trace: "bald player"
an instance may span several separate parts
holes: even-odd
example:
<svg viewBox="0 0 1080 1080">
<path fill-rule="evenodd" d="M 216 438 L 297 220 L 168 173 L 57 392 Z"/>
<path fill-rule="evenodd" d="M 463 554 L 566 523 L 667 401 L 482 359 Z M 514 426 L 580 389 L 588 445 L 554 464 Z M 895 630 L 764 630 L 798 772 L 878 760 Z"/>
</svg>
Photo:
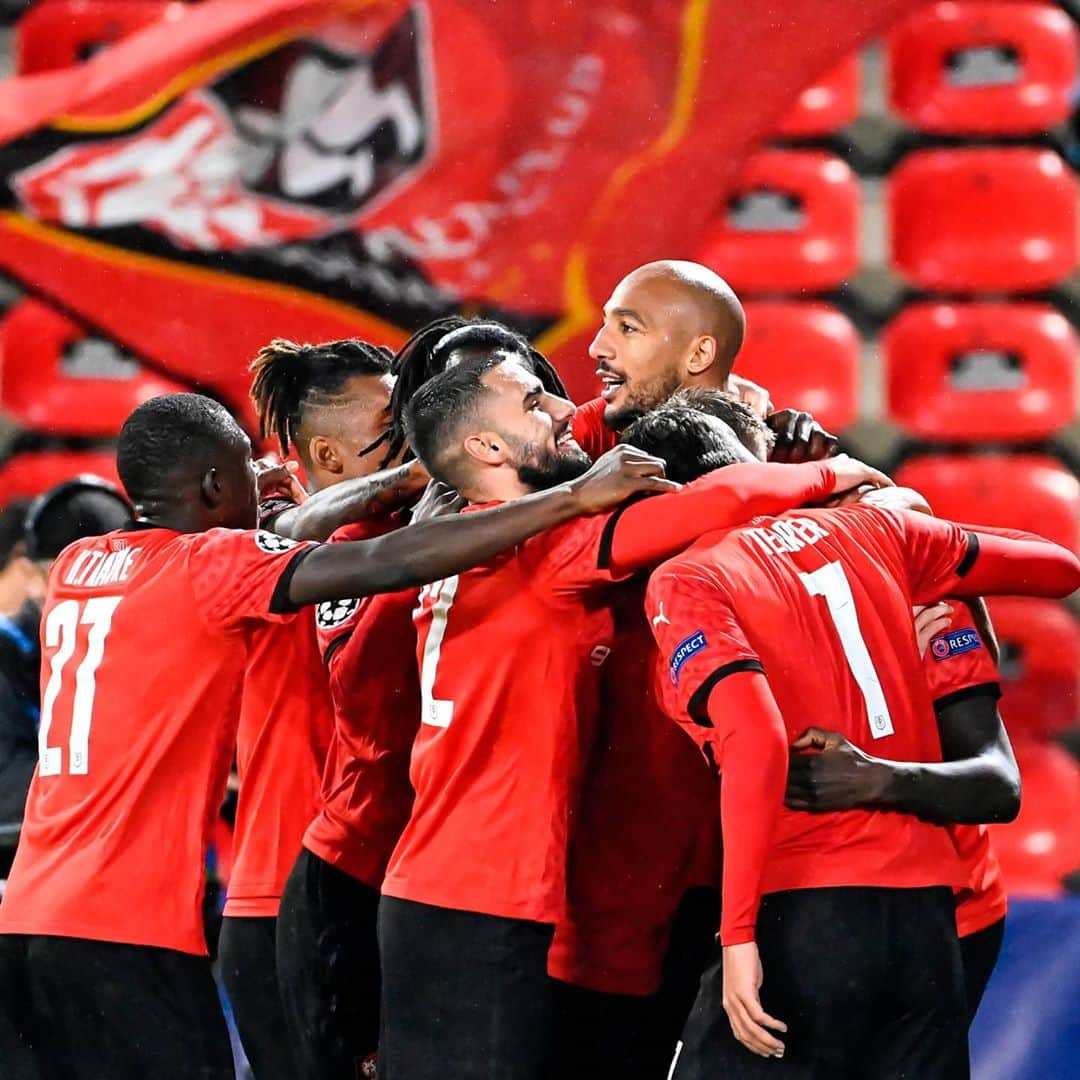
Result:
<svg viewBox="0 0 1080 1080">
<path fill-rule="evenodd" d="M 689 261 L 661 260 L 639 266 L 619 282 L 603 310 L 603 323 L 589 348 L 603 386 L 600 398 L 581 407 L 575 419 L 575 436 L 592 457 L 613 445 L 619 431 L 666 400 L 680 387 L 730 390 L 762 415 L 770 409 L 767 391 L 733 374 L 733 367 L 745 336 L 746 318 L 741 302 L 725 280 L 706 266 Z M 808 414 L 787 410 L 770 415 L 768 422 L 778 436 L 774 459 L 798 461 L 824 457 L 837 441 L 818 426 Z"/>
</svg>

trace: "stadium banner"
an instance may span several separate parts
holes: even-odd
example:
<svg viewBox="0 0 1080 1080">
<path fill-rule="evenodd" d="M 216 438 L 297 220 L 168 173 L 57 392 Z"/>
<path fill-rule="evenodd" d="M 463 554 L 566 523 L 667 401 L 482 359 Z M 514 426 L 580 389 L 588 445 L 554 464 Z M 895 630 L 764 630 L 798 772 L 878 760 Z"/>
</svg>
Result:
<svg viewBox="0 0 1080 1080">
<path fill-rule="evenodd" d="M 972 1080 L 1071 1080 L 1080 1074 L 1080 895 L 1051 900 L 1011 899 L 1002 953 L 972 1030 Z"/>
<path fill-rule="evenodd" d="M 748 6 L 701 0 L 566 3 L 561 0 L 208 0 L 195 6 L 163 5 L 163 16 L 73 66 L 31 73 L 0 83 L 0 270 L 150 364 L 191 384 L 208 386 L 238 410 L 246 408 L 246 361 L 273 335 L 312 341 L 353 334 L 394 345 L 430 318 L 453 311 L 493 314 L 529 333 L 557 361 L 575 395 L 588 397 L 595 387 L 585 353 L 607 293 L 625 271 L 650 258 L 692 256 L 700 229 L 718 209 L 742 162 L 811 81 L 919 0 L 772 0 Z"/>
</svg>

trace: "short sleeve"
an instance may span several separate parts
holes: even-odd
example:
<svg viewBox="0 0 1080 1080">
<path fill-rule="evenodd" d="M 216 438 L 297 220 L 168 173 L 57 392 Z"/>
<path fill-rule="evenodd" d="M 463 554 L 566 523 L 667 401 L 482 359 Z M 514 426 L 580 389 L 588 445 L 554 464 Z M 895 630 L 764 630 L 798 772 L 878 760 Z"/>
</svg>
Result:
<svg viewBox="0 0 1080 1080">
<path fill-rule="evenodd" d="M 318 544 L 298 542 L 263 530 L 214 529 L 199 536 L 192 546 L 189 556 L 189 569 L 193 591 L 203 617 L 207 622 L 229 629 L 236 628 L 248 621 L 280 621 L 295 614 L 296 610 L 288 601 L 289 583 L 299 564 Z"/>
<path fill-rule="evenodd" d="M 965 604 L 954 601 L 954 612 L 949 627 L 930 641 L 924 659 L 924 672 L 931 697 L 939 710 L 962 698 L 977 693 L 1000 697 L 999 672 L 990 652 L 975 626 L 971 612 Z"/>
<path fill-rule="evenodd" d="M 610 566 L 610 551 L 613 533 L 621 511 L 609 514 L 578 518 L 537 535 L 525 542 L 524 552 L 530 583 L 541 592 L 574 594 L 624 579 L 631 575 L 614 573 Z"/>
<path fill-rule="evenodd" d="M 660 653 L 656 683 L 665 710 L 673 719 L 682 722 L 688 719 L 703 727 L 710 726 L 707 709 L 709 695 L 718 682 L 730 675 L 743 671 L 765 671 L 760 660 L 739 625 L 727 594 L 713 576 L 700 567 L 675 561 L 661 567 L 651 576 L 646 595 L 646 614 Z"/>
<path fill-rule="evenodd" d="M 865 508 L 867 512 L 878 516 L 883 527 L 899 538 L 913 601 L 917 604 L 933 602 L 948 594 L 949 588 L 967 573 L 978 553 L 978 539 L 955 523 L 910 510 L 886 510 L 878 508 Z"/>
<path fill-rule="evenodd" d="M 606 404 L 602 398 L 596 398 L 577 408 L 572 421 L 572 430 L 575 439 L 585 452 L 594 460 L 615 446 L 617 441 L 617 434 L 603 422 Z"/>
</svg>

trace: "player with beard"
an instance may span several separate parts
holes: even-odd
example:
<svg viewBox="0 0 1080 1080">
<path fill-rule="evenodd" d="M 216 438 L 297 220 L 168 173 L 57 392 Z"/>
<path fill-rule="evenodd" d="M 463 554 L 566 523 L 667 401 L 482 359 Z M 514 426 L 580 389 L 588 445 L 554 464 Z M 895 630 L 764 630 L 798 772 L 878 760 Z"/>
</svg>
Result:
<svg viewBox="0 0 1080 1080">
<path fill-rule="evenodd" d="M 747 520 L 769 503 L 786 505 L 849 486 L 858 475 L 880 483 L 880 473 L 847 459 L 796 466 L 749 464 L 664 497 L 639 501 L 587 526 L 555 529 L 475 571 L 447 577 L 422 591 L 417 613 L 422 722 L 412 753 L 413 810 L 387 870 L 379 913 L 384 1009 L 379 1074 L 387 1080 L 461 1080 L 496 1075 L 511 1080 L 539 1075 L 547 1025 L 547 952 L 564 904 L 568 832 L 597 709 L 599 671 L 612 647 L 612 617 L 605 599 L 610 586 L 723 520 Z M 452 367 L 420 388 L 404 409 L 409 443 L 432 474 L 472 503 L 465 517 L 491 503 L 510 502 L 580 472 L 589 461 L 572 436 L 573 405 L 547 392 L 522 355 L 500 350 Z"/>
<path fill-rule="evenodd" d="M 952 903 L 941 886 L 957 880 L 955 852 L 945 832 L 911 813 L 857 809 L 816 817 L 780 809 L 789 740 L 798 739 L 799 717 L 808 706 L 827 710 L 847 739 L 862 750 L 878 738 L 881 752 L 906 762 L 939 760 L 938 736 L 913 634 L 895 633 L 911 606 L 949 595 L 1007 591 L 1056 596 L 1080 584 L 1080 564 L 1072 554 L 1036 537 L 982 529 L 974 532 L 920 515 L 857 505 L 848 509 L 809 510 L 706 537 L 655 572 L 650 579 L 647 613 L 664 657 L 660 679 L 667 709 L 722 771 L 721 806 L 724 841 L 722 964 L 708 971 L 671 1072 L 674 1077 L 848 1075 L 949 1076 L 963 1055 L 964 1001 Z M 693 477 L 727 454 L 729 428 L 699 412 L 672 405 L 647 416 L 626 433 L 628 439 L 659 452 Z M 795 619 L 797 634 L 782 632 Z"/>
<path fill-rule="evenodd" d="M 610 456 L 577 482 L 491 512 L 412 526 L 394 538 L 335 545 L 300 544 L 257 530 L 257 482 L 249 441 L 223 407 L 197 394 L 156 397 L 133 411 L 118 440 L 117 467 L 137 517 L 131 528 L 69 545 L 52 567 L 43 614 L 43 687 L 39 766 L 31 785 L 19 846 L 0 910 L 0 933 L 8 935 L 4 1012 L 20 1021 L 0 1029 L 0 1074 L 7 1076 L 28 1050 L 48 1075 L 90 1080 L 111 1076 L 214 1080 L 233 1076 L 231 1049 L 206 954 L 200 906 L 207 825 L 220 804 L 233 748 L 250 633 L 263 623 L 291 619 L 301 607 L 346 595 L 392 592 L 481 563 L 545 527 L 614 506 L 634 492 L 668 489 L 655 462 L 635 451 Z"/>
</svg>

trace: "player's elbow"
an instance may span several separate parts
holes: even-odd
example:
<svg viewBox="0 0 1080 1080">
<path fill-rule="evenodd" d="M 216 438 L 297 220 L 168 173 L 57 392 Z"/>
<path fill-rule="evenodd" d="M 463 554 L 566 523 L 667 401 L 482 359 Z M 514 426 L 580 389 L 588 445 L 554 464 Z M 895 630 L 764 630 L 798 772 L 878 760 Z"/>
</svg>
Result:
<svg viewBox="0 0 1080 1080">
<path fill-rule="evenodd" d="M 994 823 L 1010 823 L 1016 819 L 1020 811 L 1022 798 L 1022 785 L 1019 771 L 1014 762 L 1011 768 L 1005 770 L 999 780 L 997 787 L 993 816 L 990 820 Z"/>
</svg>

